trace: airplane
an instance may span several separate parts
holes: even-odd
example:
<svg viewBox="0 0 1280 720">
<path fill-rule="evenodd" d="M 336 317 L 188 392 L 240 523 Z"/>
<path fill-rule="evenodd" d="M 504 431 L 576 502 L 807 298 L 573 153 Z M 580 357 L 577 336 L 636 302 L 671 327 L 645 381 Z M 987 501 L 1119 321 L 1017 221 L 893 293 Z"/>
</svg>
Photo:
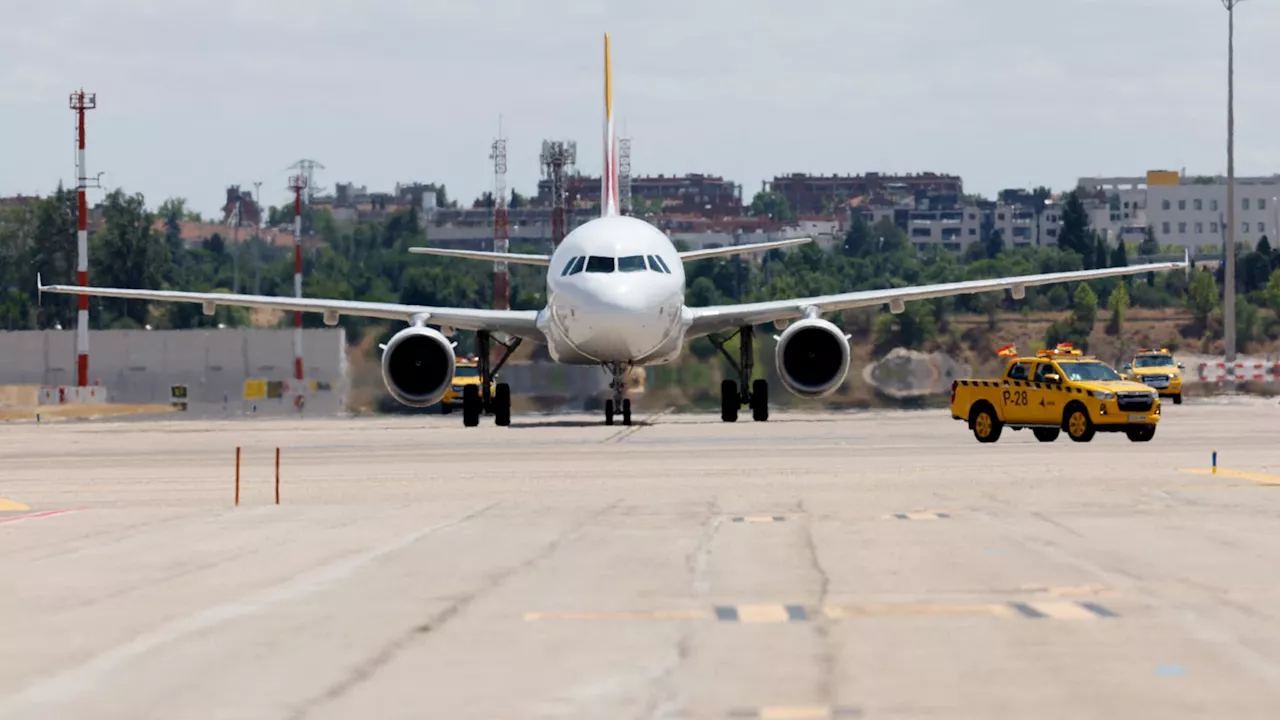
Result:
<svg viewBox="0 0 1280 720">
<path fill-rule="evenodd" d="M 614 128 L 609 35 L 604 35 L 604 166 L 601 181 L 601 215 L 572 230 L 549 256 L 421 247 L 410 248 L 411 253 L 547 266 L 547 299 L 543 310 L 472 309 L 330 299 L 52 285 L 37 284 L 41 292 L 202 304 L 207 316 L 220 305 L 323 313 L 325 324 L 335 326 L 341 314 L 406 321 L 408 325 L 382 345 L 381 374 L 389 393 L 405 406 L 428 407 L 439 401 L 451 386 L 456 366 L 454 334 L 458 329 L 477 332 L 481 381 L 464 389 L 462 421 L 470 428 L 479 424 L 481 412 L 491 414 L 498 426 L 510 425 L 510 388 L 503 382 L 489 387 L 505 362 L 522 341 L 545 344 L 552 359 L 561 364 L 601 366 L 611 374 L 612 397 L 604 405 L 604 424 L 632 424 L 631 403 L 626 394 L 625 376 L 635 367 L 667 364 L 677 359 L 688 340 L 707 336 L 728 360 L 738 379 L 721 383 L 721 420 L 736 422 L 740 408 L 749 407 L 754 421 L 768 420 L 768 381 L 753 377 L 755 327 L 772 322 L 776 330 L 775 365 L 783 387 L 799 397 L 822 398 L 841 386 L 850 367 L 850 335 L 822 316 L 841 310 L 888 305 L 891 313 L 903 313 L 907 301 L 1003 290 L 1021 300 L 1027 287 L 1188 268 L 1189 261 L 978 280 L 709 307 L 686 306 L 684 263 L 706 258 L 773 250 L 809 242 L 811 238 L 796 238 L 709 249 L 680 252 L 657 226 L 619 212 L 617 146 Z M 724 343 L 738 336 L 740 354 L 736 362 Z M 492 341 L 506 350 L 491 368 Z"/>
</svg>

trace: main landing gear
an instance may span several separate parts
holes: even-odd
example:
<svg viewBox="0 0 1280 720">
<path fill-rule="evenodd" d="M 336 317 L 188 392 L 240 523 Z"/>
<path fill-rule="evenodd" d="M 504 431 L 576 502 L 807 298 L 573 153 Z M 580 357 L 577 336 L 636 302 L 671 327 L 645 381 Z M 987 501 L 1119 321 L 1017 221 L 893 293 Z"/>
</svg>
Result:
<svg viewBox="0 0 1280 720">
<path fill-rule="evenodd" d="M 478 347 L 478 366 L 480 381 L 478 385 L 466 385 L 463 390 L 463 421 L 465 427 L 474 427 L 478 425 L 482 413 L 493 414 L 497 426 L 509 426 L 511 413 L 509 384 L 499 383 L 493 386 L 492 382 L 511 355 L 521 343 L 520 337 L 507 342 L 493 338 L 490 332 L 481 331 L 477 333 Z M 505 349 L 495 368 L 490 368 L 491 350 L 491 342 L 496 342 Z M 493 392 L 491 397 L 490 390 L 492 385 Z"/>
<path fill-rule="evenodd" d="M 721 339 L 713 335 L 707 336 L 713 345 L 724 355 L 738 375 L 740 383 L 727 379 L 721 382 L 721 413 L 723 422 L 734 422 L 738 419 L 739 407 L 751 407 L 753 421 L 768 421 L 768 382 L 763 379 L 756 379 L 747 386 L 753 372 L 754 350 L 754 326 L 743 326 L 727 338 Z M 736 334 L 739 338 L 739 360 L 735 361 L 731 354 L 726 350 L 725 345 Z"/>
<path fill-rule="evenodd" d="M 605 402 L 605 425 L 614 425 L 615 412 L 621 414 L 622 424 L 626 426 L 631 426 L 631 402 L 629 398 L 624 398 L 626 375 L 630 369 L 630 365 L 625 365 L 619 361 L 605 364 L 612 376 L 610 387 L 613 391 L 614 397 Z"/>
</svg>

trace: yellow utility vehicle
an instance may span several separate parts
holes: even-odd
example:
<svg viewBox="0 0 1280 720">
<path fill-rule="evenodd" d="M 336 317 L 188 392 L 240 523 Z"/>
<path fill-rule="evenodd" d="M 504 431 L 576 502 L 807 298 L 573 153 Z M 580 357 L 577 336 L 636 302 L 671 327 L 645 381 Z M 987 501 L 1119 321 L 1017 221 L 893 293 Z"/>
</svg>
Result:
<svg viewBox="0 0 1280 720">
<path fill-rule="evenodd" d="M 478 391 L 480 386 L 479 357 L 458 357 L 455 363 L 455 372 L 451 385 L 440 401 L 441 414 L 450 414 L 455 407 L 461 408 L 463 404 L 463 398 L 465 387 L 469 385 L 477 386 Z M 495 384 L 490 382 L 490 395 L 492 398 L 495 388 Z"/>
<path fill-rule="evenodd" d="M 1151 349 L 1144 348 L 1138 352 L 1131 362 L 1125 364 L 1121 369 L 1123 375 L 1126 379 L 1138 382 L 1157 390 L 1160 397 L 1171 397 L 1174 404 L 1182 404 L 1182 370 L 1186 368 L 1183 363 L 1177 361 L 1167 348 Z"/>
<path fill-rule="evenodd" d="M 1016 430 L 1031 428 L 1038 441 L 1053 442 L 1063 429 L 1074 442 L 1088 442 L 1099 432 L 1124 432 L 1133 442 L 1145 442 L 1153 439 L 1160 416 L 1159 400 L 1155 390 L 1139 383 L 1125 380 L 1109 365 L 1075 350 L 1054 349 L 1037 352 L 1036 357 L 1019 357 L 1009 361 L 1001 377 L 993 380 L 964 379 L 953 381 L 951 392 L 951 412 L 954 419 L 966 422 L 979 442 L 989 443 L 998 440 L 1004 426 Z"/>
</svg>

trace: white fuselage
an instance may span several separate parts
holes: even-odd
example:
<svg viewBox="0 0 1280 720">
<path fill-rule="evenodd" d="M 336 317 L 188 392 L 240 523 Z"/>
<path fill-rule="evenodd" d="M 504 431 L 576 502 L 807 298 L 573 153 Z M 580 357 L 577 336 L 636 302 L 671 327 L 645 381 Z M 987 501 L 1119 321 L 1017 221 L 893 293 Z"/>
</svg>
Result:
<svg viewBox="0 0 1280 720">
<path fill-rule="evenodd" d="M 666 235 L 652 225 L 632 217 L 615 215 L 592 220 L 570 232 L 553 252 L 547 279 L 547 307 L 538 315 L 538 326 L 545 336 L 552 359 L 564 364 L 632 363 L 638 365 L 662 364 L 678 358 L 690 320 L 684 305 L 685 277 L 678 253 Z"/>
</svg>

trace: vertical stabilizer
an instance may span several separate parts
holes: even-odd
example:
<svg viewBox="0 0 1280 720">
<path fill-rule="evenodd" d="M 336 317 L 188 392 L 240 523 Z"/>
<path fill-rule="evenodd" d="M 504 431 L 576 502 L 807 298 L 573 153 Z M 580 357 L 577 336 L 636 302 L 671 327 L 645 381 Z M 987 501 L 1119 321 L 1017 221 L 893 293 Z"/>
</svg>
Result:
<svg viewBox="0 0 1280 720">
<path fill-rule="evenodd" d="M 618 215 L 618 175 L 617 152 L 612 106 L 612 91 L 609 34 L 605 32 L 604 41 L 604 89 L 605 111 L 604 136 L 604 170 L 601 177 L 601 209 L 602 217 Z"/>
</svg>

